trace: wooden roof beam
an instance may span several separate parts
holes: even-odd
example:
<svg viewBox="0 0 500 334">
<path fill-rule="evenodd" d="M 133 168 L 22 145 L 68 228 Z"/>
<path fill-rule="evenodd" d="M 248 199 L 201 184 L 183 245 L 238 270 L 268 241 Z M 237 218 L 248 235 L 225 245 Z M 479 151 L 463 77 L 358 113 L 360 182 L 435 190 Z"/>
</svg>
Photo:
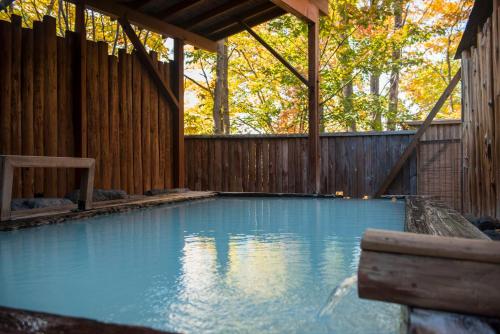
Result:
<svg viewBox="0 0 500 334">
<path fill-rule="evenodd" d="M 248 0 L 231 0 L 227 2 L 193 18 L 189 21 L 182 25 L 189 30 L 193 30 L 195 27 L 212 18 L 223 14 L 250 1 Z"/>
<path fill-rule="evenodd" d="M 165 20 L 176 14 L 193 6 L 202 1 L 200 0 L 184 0 L 184 1 L 168 7 L 160 12 L 157 16 L 160 20 Z"/>
<path fill-rule="evenodd" d="M 272 0 L 270 1 L 283 9 L 288 12 L 294 15 L 303 20 L 315 23 L 319 21 L 320 10 L 316 2 L 322 2 L 319 0 L 315 1 L 311 0 Z"/>
<path fill-rule="evenodd" d="M 165 22 L 154 17 L 129 8 L 110 0 L 86 0 L 86 6 L 114 18 L 127 18 L 128 21 L 133 24 L 148 30 L 177 39 L 183 40 L 187 43 L 199 48 L 216 53 L 216 42 L 200 35 L 186 30 L 174 25 Z M 67 0 L 76 4 L 79 0 Z"/>
<path fill-rule="evenodd" d="M 269 10 L 263 12 L 253 16 L 249 19 L 245 19 L 243 20 L 247 25 L 251 27 L 262 23 L 270 20 L 286 13 L 282 8 L 275 6 Z M 229 36 L 233 35 L 245 29 L 237 22 L 237 24 L 229 26 L 227 29 L 222 30 L 218 29 L 217 33 L 211 34 L 210 38 L 214 40 L 218 40 L 223 38 Z"/>
<path fill-rule="evenodd" d="M 232 17 L 210 27 L 210 31 L 208 35 L 213 35 L 221 31 L 226 30 L 232 27 L 236 26 L 240 27 L 240 21 L 246 22 L 251 19 L 264 13 L 276 7 L 273 3 L 269 2 L 257 6 L 241 14 L 239 14 L 237 18 Z"/>
</svg>

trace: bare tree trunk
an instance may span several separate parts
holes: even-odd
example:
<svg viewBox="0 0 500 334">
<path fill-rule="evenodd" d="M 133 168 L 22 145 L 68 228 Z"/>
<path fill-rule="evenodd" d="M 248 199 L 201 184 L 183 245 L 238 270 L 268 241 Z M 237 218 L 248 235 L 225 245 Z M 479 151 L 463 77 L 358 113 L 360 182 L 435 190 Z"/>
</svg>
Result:
<svg viewBox="0 0 500 334">
<path fill-rule="evenodd" d="M 51 0 L 49 4 L 48 5 L 47 10 L 45 15 L 49 16 L 50 15 L 52 14 L 55 2 L 55 0 Z"/>
<path fill-rule="evenodd" d="M 382 112 L 380 104 L 380 70 L 376 67 L 372 69 L 370 76 L 370 93 L 373 103 L 373 115 L 372 130 L 379 131 L 383 130 L 382 121 Z M 378 10 L 379 6 L 378 5 L 378 0 L 370 0 L 370 8 Z"/>
<path fill-rule="evenodd" d="M 387 128 L 390 130 L 395 130 L 395 121 L 398 111 L 399 85 L 399 76 L 400 78 L 399 64 L 401 57 L 401 50 L 398 46 L 394 46 L 392 53 L 392 60 L 393 64 L 390 79 L 389 102 L 388 118 L 387 121 Z M 395 0 L 393 9 L 394 11 L 394 30 L 396 31 L 402 28 L 403 22 L 402 9 L 403 7 L 402 0 Z"/>
<path fill-rule="evenodd" d="M 219 134 L 223 133 L 228 134 L 230 133 L 229 106 L 228 97 L 228 56 L 227 39 L 223 39 L 217 43 L 217 55 L 216 80 L 213 115 L 214 123 L 214 133 Z"/>
<path fill-rule="evenodd" d="M 352 132 L 356 132 L 357 130 L 356 121 L 354 117 L 353 108 L 352 98 L 353 96 L 353 85 L 351 80 L 349 83 L 344 86 L 343 91 L 343 101 L 344 113 L 349 116 L 349 118 L 347 122 L 348 130 Z"/>
<path fill-rule="evenodd" d="M 370 93 L 374 102 L 373 121 L 372 126 L 372 130 L 379 131 L 383 130 L 382 121 L 382 111 L 380 105 L 380 75 L 377 73 L 372 73 L 370 76 Z"/>
</svg>

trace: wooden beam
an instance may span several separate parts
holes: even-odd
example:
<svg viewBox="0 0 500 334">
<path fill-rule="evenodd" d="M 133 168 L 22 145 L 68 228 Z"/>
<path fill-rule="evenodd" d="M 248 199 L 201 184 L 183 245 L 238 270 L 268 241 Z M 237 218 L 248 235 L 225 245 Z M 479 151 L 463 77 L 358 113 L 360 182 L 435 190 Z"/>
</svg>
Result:
<svg viewBox="0 0 500 334">
<path fill-rule="evenodd" d="M 134 0 L 134 1 L 122 3 L 125 5 L 133 9 L 139 9 L 143 7 L 149 3 L 153 1 L 151 0 Z"/>
<path fill-rule="evenodd" d="M 114 18 L 126 17 L 129 22 L 133 24 L 154 32 L 174 38 L 181 39 L 194 46 L 211 52 L 216 52 L 216 42 L 195 33 L 186 30 L 174 25 L 167 23 L 152 16 L 119 4 L 111 0 L 101 1 L 103 0 L 85 0 L 88 7 Z M 79 0 L 67 0 L 76 4 Z"/>
<path fill-rule="evenodd" d="M 119 18 L 118 20 L 124 31 L 134 46 L 143 65 L 147 70 L 161 93 L 167 100 L 170 105 L 176 110 L 179 108 L 179 101 L 170 88 L 166 85 L 151 58 L 147 53 L 145 48 L 126 18 Z"/>
<path fill-rule="evenodd" d="M 328 0 L 311 0 L 311 2 L 315 4 L 318 8 L 320 12 L 320 14 L 324 15 L 328 15 L 329 13 L 329 7 Z"/>
<path fill-rule="evenodd" d="M 177 188 L 185 188 L 185 160 L 184 137 L 184 44 L 182 40 L 176 39 L 174 42 L 174 59 L 171 73 L 172 77 L 172 88 L 177 97 L 179 104 L 178 112 L 173 114 L 172 124 L 173 142 L 173 155 L 174 159 L 173 164 L 173 185 Z"/>
<path fill-rule="evenodd" d="M 255 26 L 268 21 L 272 19 L 281 16 L 287 13 L 281 7 L 274 6 L 268 10 L 265 10 L 262 12 L 257 13 L 249 18 L 240 19 L 240 21 L 244 21 L 249 27 Z M 230 36 L 245 30 L 238 21 L 233 18 L 234 25 L 228 27 L 223 29 L 218 24 L 214 27 L 217 32 L 215 33 L 211 33 L 209 37 L 214 40 L 219 40 L 226 37 Z M 228 21 L 226 21 L 223 23 L 227 25 Z"/>
<path fill-rule="evenodd" d="M 309 144 L 308 161 L 309 178 L 308 187 L 310 192 L 316 193 L 320 193 L 320 142 L 319 97 L 319 22 L 308 22 L 308 48 L 309 92 L 308 96 L 309 128 L 309 136 L 308 140 Z"/>
<path fill-rule="evenodd" d="M 433 119 L 440 110 L 460 80 L 461 76 L 461 69 L 459 69 L 445 90 L 442 94 L 433 108 L 417 132 L 412 138 L 412 139 L 399 159 L 393 167 L 380 188 L 375 194 L 374 197 L 379 197 L 385 193 L 403 167 L 406 162 L 418 145 L 420 139 L 431 124 Z"/>
<path fill-rule="evenodd" d="M 319 9 L 317 5 L 309 0 L 270 0 L 275 4 L 290 13 L 306 21 L 311 22 L 319 22 Z"/>
<path fill-rule="evenodd" d="M 168 7 L 158 13 L 157 17 L 162 20 L 165 20 L 176 14 L 193 6 L 200 2 L 202 0 L 185 0 L 178 3 Z"/>
<path fill-rule="evenodd" d="M 223 14 L 237 7 L 249 2 L 249 0 L 231 0 L 210 10 L 194 17 L 190 20 L 182 24 L 186 29 L 191 30 L 208 20 Z"/>
<path fill-rule="evenodd" d="M 307 78 L 306 78 L 297 70 L 273 48 L 266 42 L 254 31 L 245 23 L 240 21 L 240 23 L 250 35 L 251 35 L 262 45 L 278 60 L 287 68 L 300 80 L 308 87 L 310 83 L 309 82 Z"/>
<path fill-rule="evenodd" d="M 238 15 L 238 18 L 231 17 L 231 18 L 224 20 L 219 23 L 210 26 L 207 35 L 212 35 L 235 26 L 241 29 L 239 21 L 247 22 L 247 20 L 250 20 L 255 17 L 276 7 L 275 5 L 269 2 L 261 4 L 250 9 Z"/>
<path fill-rule="evenodd" d="M 78 35 L 77 47 L 75 51 L 76 66 L 75 71 L 76 77 L 74 82 L 76 95 L 76 107 L 74 111 L 73 119 L 75 127 L 75 134 L 74 138 L 75 144 L 75 155 L 81 157 L 87 157 L 87 82 L 86 78 L 87 58 L 87 44 L 86 35 L 85 12 L 85 0 L 81 0 L 77 2 L 76 7 L 75 31 Z"/>
</svg>

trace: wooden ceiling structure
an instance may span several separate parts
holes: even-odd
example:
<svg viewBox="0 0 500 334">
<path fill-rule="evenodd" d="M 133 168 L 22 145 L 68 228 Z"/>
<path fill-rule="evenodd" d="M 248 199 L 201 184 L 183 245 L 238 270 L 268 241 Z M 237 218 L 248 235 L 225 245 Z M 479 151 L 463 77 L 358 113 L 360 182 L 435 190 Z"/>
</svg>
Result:
<svg viewBox="0 0 500 334">
<path fill-rule="evenodd" d="M 85 9 L 90 8 L 96 11 L 117 19 L 131 41 L 143 64 L 172 108 L 174 123 L 172 131 L 174 138 L 174 187 L 184 188 L 184 168 L 185 164 L 184 149 L 184 45 L 188 44 L 212 52 L 216 51 L 217 41 L 246 30 L 255 38 L 285 66 L 305 84 L 309 93 L 309 169 L 308 192 L 318 193 L 320 188 L 319 99 L 319 16 L 328 14 L 328 0 L 66 0 L 76 4 L 76 20 L 75 27 L 77 32 L 85 32 Z M 308 73 L 307 77 L 298 71 L 252 30 L 252 27 L 287 13 L 292 13 L 308 25 Z M 160 77 L 145 49 L 132 28 L 131 24 L 174 39 L 174 54 L 172 80 L 173 84 L 167 85 Z M 86 60 L 86 44 L 85 33 L 80 33 L 79 51 L 81 56 L 80 60 L 78 106 L 82 124 L 86 121 L 86 84 L 85 80 Z M 79 150 L 82 156 L 86 156 L 86 136 L 82 133 L 82 141 Z"/>
</svg>

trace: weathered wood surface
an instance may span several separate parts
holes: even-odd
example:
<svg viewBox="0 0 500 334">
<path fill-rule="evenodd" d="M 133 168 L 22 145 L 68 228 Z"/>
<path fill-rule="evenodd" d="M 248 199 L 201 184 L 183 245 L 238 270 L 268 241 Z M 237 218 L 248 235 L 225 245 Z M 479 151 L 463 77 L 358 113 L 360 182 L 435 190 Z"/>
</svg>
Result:
<svg viewBox="0 0 500 334">
<path fill-rule="evenodd" d="M 30 210 L 12 212 L 11 220 L 4 222 L 0 222 L 0 232 L 5 231 L 9 231 L 46 225 L 87 218 L 102 215 L 120 212 L 124 212 L 140 208 L 156 206 L 170 203 L 174 203 L 194 200 L 209 199 L 218 195 L 214 192 L 203 192 L 190 191 L 183 193 L 176 193 L 153 196 L 134 195 L 127 199 L 97 202 L 94 202 L 92 209 L 85 211 L 76 211 L 77 205 L 72 205 L 49 208 L 34 209 Z"/>
<path fill-rule="evenodd" d="M 171 109 L 161 96 L 160 89 L 154 89 L 148 74 L 138 60 L 137 55 L 128 55 L 122 50 L 117 57 L 108 55 L 107 44 L 88 41 L 82 42 L 76 33 L 68 32 L 65 38 L 57 37 L 54 18 L 46 18 L 43 22 L 35 21 L 32 29 L 20 29 L 20 17 L 13 15 L 12 22 L 0 21 L 0 53 L 3 59 L 0 64 L 0 154 L 89 157 L 96 159 L 96 189 L 122 189 L 131 194 L 140 194 L 152 188 L 172 187 L 173 181 L 173 144 L 172 135 L 174 118 Z M 78 177 L 72 170 L 45 170 L 37 168 L 15 171 L 13 197 L 31 197 L 36 194 L 47 196 L 62 196 L 74 190 Z M 163 63 L 155 59 L 151 62 L 158 70 L 164 84 L 173 88 L 170 73 L 171 63 Z M 148 80 L 148 89 L 141 83 Z M 83 91 L 85 100 L 79 99 Z"/>
<path fill-rule="evenodd" d="M 500 316 L 500 291 L 492 287 L 491 282 L 500 282 L 500 244 L 490 240 L 475 240 L 452 237 L 443 237 L 410 233 L 367 230 L 361 243 L 362 250 L 358 272 L 358 293 L 360 297 L 402 304 L 410 306 L 495 317 Z"/>
<path fill-rule="evenodd" d="M 424 308 L 495 317 L 500 317 L 500 290 L 493 288 L 491 283 L 500 281 L 500 265 L 489 263 L 460 260 L 446 259 L 438 257 L 388 253 L 363 250 L 361 255 L 358 276 L 358 293 L 360 297 Z"/>
<path fill-rule="evenodd" d="M 0 307 L 0 332 L 8 334 L 33 333 L 56 334 L 66 333 L 83 334 L 95 333 L 110 334 L 125 334 L 129 333 L 140 334 L 168 334 L 168 332 L 160 331 L 143 327 L 113 324 L 100 322 L 93 320 L 82 318 L 63 316 L 39 312 L 22 310 L 4 307 Z"/>
<path fill-rule="evenodd" d="M 486 239 L 472 239 L 449 237 L 433 235 L 431 239 L 428 234 L 422 234 L 406 232 L 405 233 L 390 231 L 368 229 L 365 233 L 361 243 L 361 248 L 364 250 L 388 253 L 436 257 L 450 259 L 466 260 L 480 262 L 500 264 L 500 243 Z"/>
<path fill-rule="evenodd" d="M 478 31 L 475 45 L 469 49 L 462 52 L 463 82 L 462 86 L 463 106 L 463 138 L 464 194 L 463 198 L 464 212 L 477 216 L 490 216 L 500 218 L 500 193 L 499 189 L 500 171 L 500 103 L 500 62 L 499 41 L 500 32 L 499 22 L 500 14 L 498 1 L 493 1 L 493 14 Z"/>
<path fill-rule="evenodd" d="M 479 239 L 490 239 L 456 211 L 439 202 L 427 198 L 417 197 L 409 197 L 406 201 L 407 204 L 405 226 L 406 231 L 423 234 L 464 238 Z"/>
</svg>

